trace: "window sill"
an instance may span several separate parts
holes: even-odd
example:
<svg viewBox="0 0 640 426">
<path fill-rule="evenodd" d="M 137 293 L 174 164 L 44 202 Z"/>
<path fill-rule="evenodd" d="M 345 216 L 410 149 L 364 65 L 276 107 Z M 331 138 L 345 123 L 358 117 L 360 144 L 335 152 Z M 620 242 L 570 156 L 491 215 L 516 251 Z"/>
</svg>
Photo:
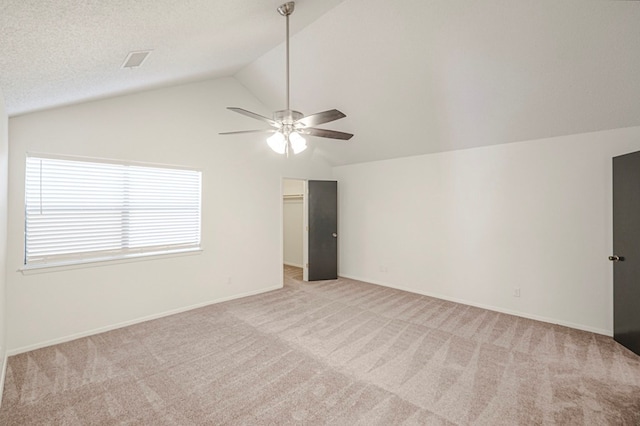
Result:
<svg viewBox="0 0 640 426">
<path fill-rule="evenodd" d="M 44 264 L 26 265 L 18 269 L 23 275 L 27 275 L 70 270 L 99 267 L 120 264 L 177 257 L 197 255 L 202 254 L 203 248 L 191 248 L 177 251 L 170 251 L 133 254 L 120 257 L 103 258 L 82 260 L 77 260 Z"/>
</svg>

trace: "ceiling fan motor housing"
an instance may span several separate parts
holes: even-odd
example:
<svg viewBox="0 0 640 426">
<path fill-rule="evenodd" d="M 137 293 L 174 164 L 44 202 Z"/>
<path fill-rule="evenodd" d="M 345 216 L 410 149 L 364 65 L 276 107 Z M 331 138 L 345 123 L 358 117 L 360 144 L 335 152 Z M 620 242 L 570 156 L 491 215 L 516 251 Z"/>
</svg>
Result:
<svg viewBox="0 0 640 426">
<path fill-rule="evenodd" d="M 273 116 L 273 120 L 283 125 L 280 129 L 284 134 L 288 136 L 292 131 L 297 130 L 294 126 L 294 123 L 298 120 L 304 116 L 301 112 L 292 110 L 281 110 L 274 112 Z"/>
<path fill-rule="evenodd" d="M 303 117 L 303 115 L 301 112 L 293 110 L 281 110 L 273 113 L 273 117 L 274 121 L 281 122 L 284 124 L 292 124 L 296 121 Z"/>
</svg>

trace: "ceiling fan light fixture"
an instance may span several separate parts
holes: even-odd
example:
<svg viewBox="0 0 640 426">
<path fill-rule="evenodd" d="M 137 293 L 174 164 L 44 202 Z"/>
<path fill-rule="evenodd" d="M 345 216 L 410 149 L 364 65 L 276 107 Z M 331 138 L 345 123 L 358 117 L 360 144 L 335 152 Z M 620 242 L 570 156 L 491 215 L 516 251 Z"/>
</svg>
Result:
<svg viewBox="0 0 640 426">
<path fill-rule="evenodd" d="M 295 131 L 291 132 L 288 137 L 279 130 L 267 139 L 268 146 L 275 152 L 279 154 L 288 154 L 292 151 L 294 155 L 298 154 L 306 150 L 307 146 L 305 138 Z"/>
<path fill-rule="evenodd" d="M 270 148 L 275 152 L 279 154 L 286 154 L 287 142 L 284 136 L 281 132 L 275 132 L 273 135 L 267 138 L 267 143 Z"/>
<path fill-rule="evenodd" d="M 298 154 L 304 151 L 307 147 L 305 138 L 301 136 L 298 132 L 292 132 L 289 136 L 289 141 L 294 154 Z"/>
</svg>

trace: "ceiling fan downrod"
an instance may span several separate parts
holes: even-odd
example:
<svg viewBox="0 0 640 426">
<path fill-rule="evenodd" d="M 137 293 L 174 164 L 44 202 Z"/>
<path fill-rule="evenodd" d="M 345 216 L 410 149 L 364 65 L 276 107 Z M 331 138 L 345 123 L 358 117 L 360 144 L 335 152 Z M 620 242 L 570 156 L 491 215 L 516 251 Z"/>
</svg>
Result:
<svg viewBox="0 0 640 426">
<path fill-rule="evenodd" d="M 276 8 L 279 14 L 285 17 L 286 21 L 286 110 L 290 110 L 290 33 L 289 16 L 294 12 L 295 8 L 295 2 L 288 2 Z"/>
<path fill-rule="evenodd" d="M 295 11 L 295 2 L 291 1 L 281 5 L 277 9 L 278 13 L 286 18 L 286 35 L 285 39 L 286 61 L 286 109 L 284 110 L 274 112 L 274 120 L 281 122 L 282 124 L 281 132 L 284 134 L 286 142 L 285 153 L 288 158 L 291 149 L 290 136 L 295 129 L 293 123 L 304 116 L 301 112 L 291 110 L 290 105 L 290 29 L 289 16 Z"/>
</svg>

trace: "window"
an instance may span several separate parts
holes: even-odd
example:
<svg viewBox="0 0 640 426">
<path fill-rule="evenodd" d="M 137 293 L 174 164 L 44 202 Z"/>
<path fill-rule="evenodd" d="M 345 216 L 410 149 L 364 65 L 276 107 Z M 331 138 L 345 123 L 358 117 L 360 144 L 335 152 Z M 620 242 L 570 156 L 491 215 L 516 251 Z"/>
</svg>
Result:
<svg viewBox="0 0 640 426">
<path fill-rule="evenodd" d="M 25 193 L 25 253 L 24 262 L 27 267 L 49 266 L 198 250 L 200 246 L 201 204 L 201 172 L 176 168 L 134 165 L 100 160 L 83 160 L 33 156 L 28 156 L 26 162 Z"/>
</svg>

